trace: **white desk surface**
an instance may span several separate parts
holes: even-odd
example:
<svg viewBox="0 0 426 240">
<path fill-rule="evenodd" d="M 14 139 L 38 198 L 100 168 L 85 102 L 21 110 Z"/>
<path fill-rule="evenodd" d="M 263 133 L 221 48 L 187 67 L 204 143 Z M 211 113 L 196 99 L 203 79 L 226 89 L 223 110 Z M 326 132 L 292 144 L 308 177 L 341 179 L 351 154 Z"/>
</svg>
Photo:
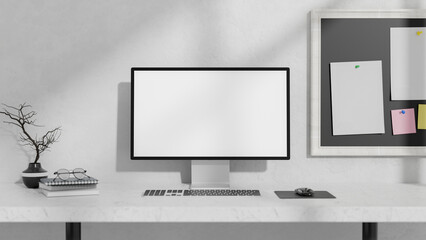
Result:
<svg viewBox="0 0 426 240">
<path fill-rule="evenodd" d="M 145 189 L 160 189 L 160 186 L 134 186 L 115 184 L 99 184 L 100 195 L 94 196 L 47 198 L 36 189 L 27 189 L 21 184 L 11 184 L 1 183 L 0 188 L 0 222 L 426 222 L 426 186 L 409 184 L 375 184 L 367 185 L 357 184 L 331 185 L 325 188 L 315 190 L 326 190 L 335 195 L 338 199 L 278 199 L 273 190 L 293 190 L 288 187 L 270 187 L 260 188 L 262 196 L 258 197 L 150 197 L 140 197 Z M 187 188 L 187 185 L 163 186 L 163 189 Z"/>
</svg>

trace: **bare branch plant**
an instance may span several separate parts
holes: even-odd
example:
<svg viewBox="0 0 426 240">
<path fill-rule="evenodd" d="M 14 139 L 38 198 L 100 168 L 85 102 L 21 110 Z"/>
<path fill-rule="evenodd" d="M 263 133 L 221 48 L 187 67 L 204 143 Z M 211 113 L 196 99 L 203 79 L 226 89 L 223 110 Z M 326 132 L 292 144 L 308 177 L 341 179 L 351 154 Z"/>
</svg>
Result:
<svg viewBox="0 0 426 240">
<path fill-rule="evenodd" d="M 21 142 L 23 146 L 28 146 L 36 152 L 35 160 L 32 162 L 36 164 L 39 160 L 41 154 L 48 149 L 49 149 L 52 144 L 58 141 L 61 133 L 61 129 L 62 128 L 58 127 L 52 130 L 46 132 L 40 139 L 37 135 L 33 137 L 28 133 L 27 126 L 42 127 L 34 123 L 37 120 L 33 118 L 37 113 L 31 110 L 31 106 L 25 103 L 18 106 L 19 107 L 15 107 L 4 104 L 2 105 L 5 107 L 0 113 L 8 117 L 10 120 L 3 122 L 5 123 L 17 126 L 22 130 L 19 137 Z"/>
</svg>

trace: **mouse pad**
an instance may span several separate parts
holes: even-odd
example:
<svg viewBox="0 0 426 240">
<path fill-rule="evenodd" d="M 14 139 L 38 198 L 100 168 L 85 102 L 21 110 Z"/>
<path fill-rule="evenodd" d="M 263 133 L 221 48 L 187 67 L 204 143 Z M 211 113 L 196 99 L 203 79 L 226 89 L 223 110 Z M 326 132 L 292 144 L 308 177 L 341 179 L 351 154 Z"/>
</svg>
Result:
<svg viewBox="0 0 426 240">
<path fill-rule="evenodd" d="M 281 199 L 319 199 L 336 198 L 335 196 L 331 194 L 327 191 L 315 191 L 313 195 L 311 196 L 302 196 L 298 195 L 293 191 L 275 191 L 275 194 Z"/>
</svg>

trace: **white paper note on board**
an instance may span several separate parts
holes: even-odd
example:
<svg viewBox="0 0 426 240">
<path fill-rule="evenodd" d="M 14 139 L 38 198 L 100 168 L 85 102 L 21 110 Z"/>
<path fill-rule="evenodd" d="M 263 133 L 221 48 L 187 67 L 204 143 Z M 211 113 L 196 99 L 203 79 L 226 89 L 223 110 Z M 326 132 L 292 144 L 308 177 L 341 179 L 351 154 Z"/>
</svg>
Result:
<svg viewBox="0 0 426 240">
<path fill-rule="evenodd" d="M 390 28 L 391 76 L 391 100 L 426 100 L 426 27 L 406 27 L 404 28 Z"/>
<path fill-rule="evenodd" d="M 381 134 L 385 134 L 384 119 L 383 90 L 382 69 L 382 61 L 358 61 L 356 62 L 340 62 L 330 63 L 331 93 L 333 135 Z"/>
</svg>

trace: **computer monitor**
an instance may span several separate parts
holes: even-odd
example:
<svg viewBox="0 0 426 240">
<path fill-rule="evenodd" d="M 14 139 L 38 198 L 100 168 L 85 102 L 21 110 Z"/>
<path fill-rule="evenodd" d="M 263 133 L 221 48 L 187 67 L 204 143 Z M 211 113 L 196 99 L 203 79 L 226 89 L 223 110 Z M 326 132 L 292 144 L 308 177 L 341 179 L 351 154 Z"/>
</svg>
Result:
<svg viewBox="0 0 426 240">
<path fill-rule="evenodd" d="M 152 160 L 159 159 L 166 160 L 187 159 L 192 160 L 192 188 L 229 188 L 229 160 L 288 160 L 290 156 L 289 97 L 289 68 L 283 67 L 258 67 L 254 68 L 131 68 L 131 160 Z"/>
</svg>

